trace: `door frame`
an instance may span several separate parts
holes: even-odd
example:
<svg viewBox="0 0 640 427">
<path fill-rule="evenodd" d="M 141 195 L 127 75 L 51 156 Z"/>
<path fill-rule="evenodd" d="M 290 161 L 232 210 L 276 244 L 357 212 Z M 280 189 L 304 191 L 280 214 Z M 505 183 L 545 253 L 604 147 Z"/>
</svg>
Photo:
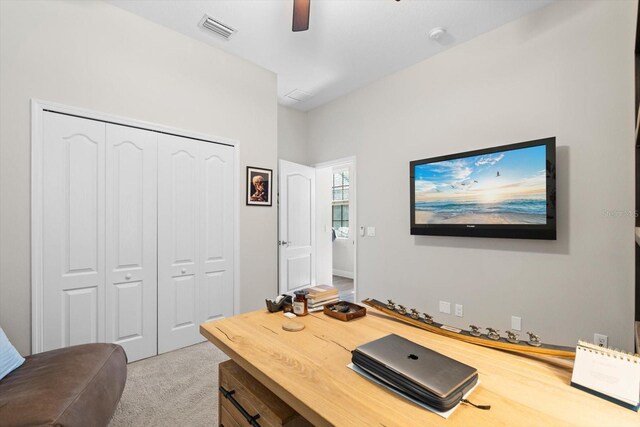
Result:
<svg viewBox="0 0 640 427">
<path fill-rule="evenodd" d="M 44 191 L 43 172 L 44 137 L 43 132 L 44 112 L 48 111 L 82 118 L 169 134 L 207 142 L 227 145 L 234 148 L 233 163 L 233 211 L 234 225 L 233 311 L 234 315 L 239 313 L 240 300 L 239 296 L 240 270 L 240 227 L 239 220 L 241 196 L 240 174 L 240 142 L 230 139 L 134 119 L 32 98 L 31 103 L 31 288 L 31 354 L 40 353 L 44 347 L 43 338 L 43 288 L 44 284 L 43 269 L 43 250 L 44 242 L 43 223 L 44 219 L 43 204 Z"/>
<path fill-rule="evenodd" d="M 320 168 L 332 168 L 350 165 L 352 168 L 352 175 L 350 178 L 349 201 L 350 199 L 349 210 L 353 209 L 353 233 L 354 249 L 353 247 L 354 263 L 353 279 L 354 289 L 354 301 L 358 302 L 358 290 L 357 281 L 358 271 L 357 267 L 358 263 L 357 258 L 357 251 L 359 232 L 357 221 L 357 167 L 356 156 L 350 156 L 329 161 L 314 164 L 313 167 L 317 169 Z M 351 223 L 349 228 L 352 228 Z M 333 271 L 331 273 L 333 276 Z"/>
</svg>

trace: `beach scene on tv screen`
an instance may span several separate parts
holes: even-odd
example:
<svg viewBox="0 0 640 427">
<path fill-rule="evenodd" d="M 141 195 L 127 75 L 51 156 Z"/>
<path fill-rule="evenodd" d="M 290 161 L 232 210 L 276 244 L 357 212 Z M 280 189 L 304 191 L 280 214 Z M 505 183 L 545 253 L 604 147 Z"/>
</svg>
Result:
<svg viewBox="0 0 640 427">
<path fill-rule="evenodd" d="M 546 224 L 546 147 L 542 145 L 519 149 L 418 165 L 414 169 L 415 185 L 415 224 Z"/>
</svg>

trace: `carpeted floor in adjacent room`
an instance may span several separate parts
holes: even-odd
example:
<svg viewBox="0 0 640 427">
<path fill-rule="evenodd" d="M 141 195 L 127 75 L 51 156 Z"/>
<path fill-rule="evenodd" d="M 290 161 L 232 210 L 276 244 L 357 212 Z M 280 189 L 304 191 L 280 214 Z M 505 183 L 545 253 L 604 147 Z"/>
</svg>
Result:
<svg viewBox="0 0 640 427">
<path fill-rule="evenodd" d="M 128 369 L 127 381 L 123 395 L 110 424 L 110 427 L 129 426 L 216 426 L 218 421 L 217 395 L 218 373 L 218 364 L 229 358 L 209 342 L 206 342 L 129 364 Z"/>
</svg>

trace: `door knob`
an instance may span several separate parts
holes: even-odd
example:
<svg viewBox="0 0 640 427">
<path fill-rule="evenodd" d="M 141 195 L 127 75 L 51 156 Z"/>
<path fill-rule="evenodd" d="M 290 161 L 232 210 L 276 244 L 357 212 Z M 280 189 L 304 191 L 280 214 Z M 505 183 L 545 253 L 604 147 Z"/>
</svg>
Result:
<svg viewBox="0 0 640 427">
<path fill-rule="evenodd" d="M 128 280 L 130 280 L 132 276 L 130 275 L 132 274 L 128 273 L 125 275 L 125 279 Z"/>
<path fill-rule="evenodd" d="M 187 271 L 187 269 L 186 268 L 182 268 L 181 270 L 181 274 L 185 274 Z"/>
<path fill-rule="evenodd" d="M 279 241 L 279 244 L 282 246 L 286 246 L 291 244 L 291 242 L 289 241 Z"/>
</svg>

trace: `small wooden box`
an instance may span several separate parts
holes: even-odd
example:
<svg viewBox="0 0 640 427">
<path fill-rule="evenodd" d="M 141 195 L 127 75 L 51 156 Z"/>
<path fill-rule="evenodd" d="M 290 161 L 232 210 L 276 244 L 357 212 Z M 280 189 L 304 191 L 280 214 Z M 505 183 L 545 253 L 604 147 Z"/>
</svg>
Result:
<svg viewBox="0 0 640 427">
<path fill-rule="evenodd" d="M 335 303 L 325 305 L 323 309 L 323 313 L 328 316 L 333 317 L 342 321 L 347 321 L 351 320 L 355 318 L 361 317 L 366 315 L 366 308 L 352 303 L 340 301 Z M 341 312 L 332 310 L 331 308 L 339 305 L 346 305 L 350 308 L 348 312 Z"/>
<path fill-rule="evenodd" d="M 227 361 L 219 364 L 219 386 L 223 389 L 218 392 L 219 408 L 219 424 L 226 427 L 251 425 L 241 411 L 232 403 L 232 399 L 251 417 L 260 416 L 254 420 L 261 426 L 309 427 L 313 425 L 309 422 L 259 382 L 232 360 Z M 229 393 L 229 398 L 225 397 L 223 390 Z"/>
</svg>

